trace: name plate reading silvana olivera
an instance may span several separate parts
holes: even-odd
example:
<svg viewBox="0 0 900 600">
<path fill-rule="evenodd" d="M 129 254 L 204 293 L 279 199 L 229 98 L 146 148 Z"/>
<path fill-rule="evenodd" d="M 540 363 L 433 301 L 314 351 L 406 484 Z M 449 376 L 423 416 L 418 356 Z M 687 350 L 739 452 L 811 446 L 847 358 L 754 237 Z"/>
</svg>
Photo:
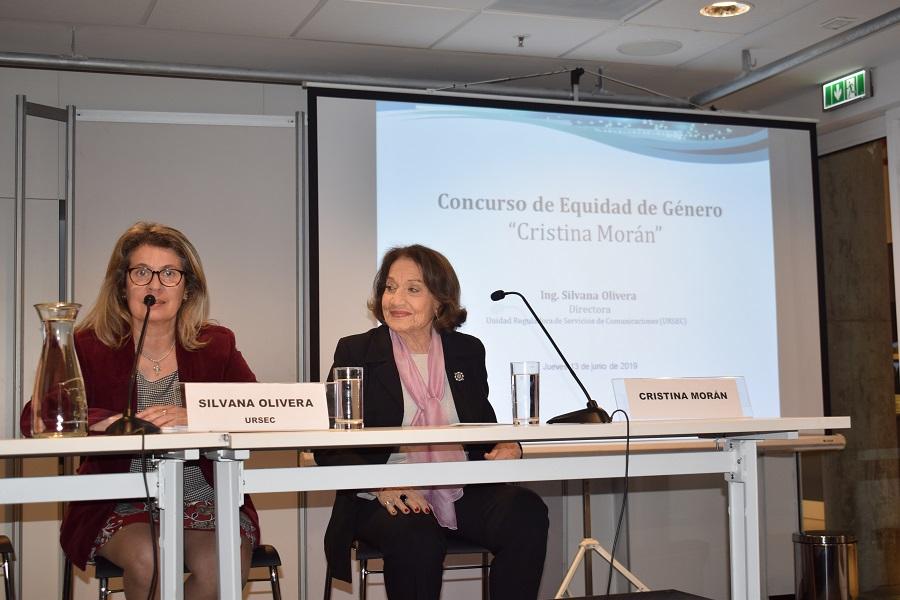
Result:
<svg viewBox="0 0 900 600">
<path fill-rule="evenodd" d="M 645 378 L 617 379 L 612 381 L 618 406 L 627 410 L 631 419 L 641 420 L 660 419 L 690 419 L 735 418 L 751 415 L 749 402 L 743 377 L 692 377 L 688 378 Z"/>
<path fill-rule="evenodd" d="M 317 430 L 329 429 L 329 424 L 324 383 L 184 383 L 184 395 L 188 423 L 187 430 L 191 432 L 239 432 Z"/>
</svg>

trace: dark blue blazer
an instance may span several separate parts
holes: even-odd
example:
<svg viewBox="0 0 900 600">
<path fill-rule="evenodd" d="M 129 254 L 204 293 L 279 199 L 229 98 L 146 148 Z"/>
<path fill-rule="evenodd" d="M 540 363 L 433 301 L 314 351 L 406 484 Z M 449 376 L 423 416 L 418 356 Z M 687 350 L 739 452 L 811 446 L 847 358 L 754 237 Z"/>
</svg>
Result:
<svg viewBox="0 0 900 600">
<path fill-rule="evenodd" d="M 388 327 L 383 325 L 364 333 L 343 338 L 338 343 L 334 356 L 334 366 L 362 366 L 364 370 L 363 398 L 365 427 L 396 427 L 402 424 L 404 407 L 401 382 L 394 358 Z M 488 388 L 484 346 L 477 338 L 454 331 L 441 333 L 447 377 L 460 423 L 496 422 L 496 415 L 488 400 Z M 325 550 L 331 576 L 351 582 L 350 549 L 356 533 L 357 490 L 342 490 L 337 493 L 331 517 L 325 536 Z M 399 447 L 375 447 L 344 450 L 316 451 L 315 456 L 318 466 L 358 464 L 384 464 Z M 469 460 L 481 460 L 492 445 L 466 445 Z"/>
</svg>

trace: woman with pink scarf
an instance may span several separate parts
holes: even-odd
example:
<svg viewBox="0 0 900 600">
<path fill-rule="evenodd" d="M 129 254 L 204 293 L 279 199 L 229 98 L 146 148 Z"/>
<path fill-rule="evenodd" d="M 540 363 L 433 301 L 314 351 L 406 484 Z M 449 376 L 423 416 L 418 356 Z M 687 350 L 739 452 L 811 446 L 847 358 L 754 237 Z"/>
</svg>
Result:
<svg viewBox="0 0 900 600">
<path fill-rule="evenodd" d="M 484 346 L 477 338 L 455 331 L 466 319 L 466 310 L 460 306 L 460 285 L 451 264 L 441 253 L 419 245 L 391 249 L 385 256 L 375 278 L 369 309 L 383 325 L 362 334 L 341 338 L 334 353 L 334 366 L 364 366 L 364 420 L 367 427 L 421 426 L 473 422 L 497 422 L 489 400 Z M 548 524 L 547 509 L 540 497 L 525 488 L 504 484 L 484 484 L 459 487 L 353 490 L 338 492 L 324 542 L 331 576 L 351 582 L 349 549 L 355 538 L 382 550 L 386 591 L 390 600 L 439 600 L 446 538 L 456 536 L 489 548 L 494 556 L 490 573 L 491 600 L 529 600 L 537 597 L 545 556 Z M 493 446 L 409 446 L 316 452 L 319 465 L 520 459 L 521 447 L 515 443 L 499 443 Z"/>
</svg>

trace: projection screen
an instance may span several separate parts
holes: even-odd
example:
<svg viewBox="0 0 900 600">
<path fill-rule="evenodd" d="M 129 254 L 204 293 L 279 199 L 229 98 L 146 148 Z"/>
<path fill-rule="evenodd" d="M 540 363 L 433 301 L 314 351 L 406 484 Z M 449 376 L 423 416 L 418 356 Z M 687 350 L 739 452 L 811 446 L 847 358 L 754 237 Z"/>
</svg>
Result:
<svg viewBox="0 0 900 600">
<path fill-rule="evenodd" d="M 392 246 L 420 243 L 446 254 L 459 276 L 468 319 L 460 330 L 478 337 L 486 344 L 491 401 L 501 422 L 510 422 L 509 361 L 541 361 L 541 420 L 585 406 L 584 396 L 519 298 L 492 302 L 489 294 L 498 289 L 519 291 L 529 300 L 597 402 L 611 412 L 616 406 L 611 381 L 617 378 L 741 376 L 746 382 L 753 417 L 820 415 L 823 409 L 823 364 L 821 340 L 814 123 L 766 117 L 749 117 L 710 112 L 540 102 L 322 87 L 309 89 L 309 187 L 313 372 L 325 379 L 337 339 L 378 325 L 365 308 L 379 259 Z"/>
</svg>

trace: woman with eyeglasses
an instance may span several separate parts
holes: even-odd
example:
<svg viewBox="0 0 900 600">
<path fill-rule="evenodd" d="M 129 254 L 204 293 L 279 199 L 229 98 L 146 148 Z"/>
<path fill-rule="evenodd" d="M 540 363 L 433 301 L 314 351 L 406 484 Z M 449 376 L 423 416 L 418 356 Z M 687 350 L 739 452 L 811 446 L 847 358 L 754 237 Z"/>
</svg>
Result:
<svg viewBox="0 0 900 600">
<path fill-rule="evenodd" d="M 179 382 L 252 382 L 256 379 L 236 346 L 233 332 L 208 321 L 209 302 L 206 280 L 197 250 L 180 231 L 160 224 L 137 222 L 121 236 L 114 247 L 97 300 L 85 318 L 76 328 L 75 344 L 87 391 L 89 429 L 99 434 L 120 418 L 130 397 L 137 416 L 163 429 L 187 425 Z M 152 587 L 159 588 L 153 577 L 155 543 L 151 543 L 150 517 L 158 522 L 158 517 L 142 498 L 69 503 L 61 527 L 61 545 L 72 563 L 82 569 L 95 557 L 101 556 L 123 568 L 126 599 L 147 599 Z M 204 458 L 184 465 L 184 560 L 191 573 L 184 585 L 184 598 L 191 600 L 217 597 L 217 575 L 213 478 L 211 462 Z M 85 457 L 78 471 L 82 474 L 142 471 L 141 458 L 124 454 Z M 259 519 L 248 496 L 240 512 L 242 579 L 246 581 L 253 546 L 259 542 Z M 147 308 L 144 299 L 149 293 L 155 297 L 149 316 L 144 345 L 139 360 L 135 394 L 128 389 L 138 338 Z M 30 432 L 31 408 L 26 405 L 21 421 L 22 432 Z"/>
</svg>

